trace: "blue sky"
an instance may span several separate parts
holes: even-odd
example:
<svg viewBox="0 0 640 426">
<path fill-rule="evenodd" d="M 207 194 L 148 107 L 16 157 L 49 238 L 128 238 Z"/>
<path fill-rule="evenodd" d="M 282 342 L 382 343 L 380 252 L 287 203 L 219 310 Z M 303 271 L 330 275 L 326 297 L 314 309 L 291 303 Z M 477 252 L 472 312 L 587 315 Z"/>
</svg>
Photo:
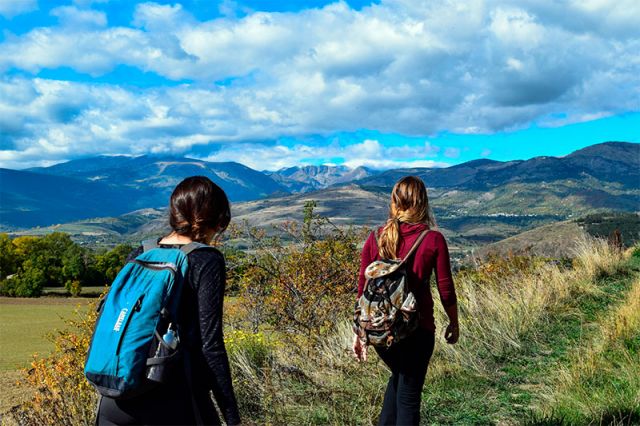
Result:
<svg viewBox="0 0 640 426">
<path fill-rule="evenodd" d="M 25 168 L 96 155 L 176 154 L 218 161 L 238 161 L 255 168 L 272 170 L 293 165 L 329 163 L 384 168 L 417 166 L 441 167 L 477 158 L 508 160 L 544 155 L 561 156 L 588 145 L 611 140 L 640 141 L 640 2 L 633 0 L 547 1 L 418 0 L 342 1 L 218 1 L 208 0 L 137 2 L 126 0 L 0 0 L 0 167 Z"/>
</svg>

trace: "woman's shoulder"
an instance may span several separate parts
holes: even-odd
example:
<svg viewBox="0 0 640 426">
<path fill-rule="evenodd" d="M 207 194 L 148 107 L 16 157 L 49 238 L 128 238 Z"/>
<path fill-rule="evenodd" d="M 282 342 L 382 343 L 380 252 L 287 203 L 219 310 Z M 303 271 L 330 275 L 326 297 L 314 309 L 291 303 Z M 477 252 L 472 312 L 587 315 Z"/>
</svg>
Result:
<svg viewBox="0 0 640 426">
<path fill-rule="evenodd" d="M 217 249 L 213 247 L 193 250 L 188 256 L 189 273 L 191 284 L 196 289 L 200 287 L 202 281 L 210 283 L 212 279 L 217 280 L 215 277 L 224 277 L 226 268 L 223 254 Z"/>
<path fill-rule="evenodd" d="M 431 238 L 436 239 L 444 239 L 444 234 L 443 236 L 442 232 L 437 229 L 429 229 L 428 236 L 429 234 Z"/>
<path fill-rule="evenodd" d="M 432 249 L 436 249 L 441 248 L 447 244 L 444 236 L 440 230 L 434 229 L 430 229 L 428 233 L 425 238 L 425 245 Z"/>
<path fill-rule="evenodd" d="M 198 249 L 189 253 L 188 258 L 190 264 L 199 264 L 203 266 L 208 265 L 224 265 L 225 261 L 224 256 L 220 250 L 214 247 L 207 247 L 205 248 Z"/>
</svg>

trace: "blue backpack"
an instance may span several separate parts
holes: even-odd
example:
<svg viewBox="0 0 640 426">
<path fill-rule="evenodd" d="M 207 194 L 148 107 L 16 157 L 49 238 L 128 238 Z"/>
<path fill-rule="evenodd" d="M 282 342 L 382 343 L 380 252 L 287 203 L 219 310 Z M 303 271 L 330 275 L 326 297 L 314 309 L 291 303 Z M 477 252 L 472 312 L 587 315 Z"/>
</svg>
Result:
<svg viewBox="0 0 640 426">
<path fill-rule="evenodd" d="M 187 256 L 193 250 L 211 247 L 200 243 L 190 243 L 179 249 L 159 248 L 157 241 L 144 241 L 144 251 L 134 260 L 126 264 L 118 274 L 98 309 L 99 314 L 91 341 L 84 370 L 87 379 L 101 395 L 119 399 L 128 398 L 145 392 L 163 380 L 157 374 L 160 369 L 177 359 L 181 352 L 178 309 L 188 265 Z"/>
</svg>

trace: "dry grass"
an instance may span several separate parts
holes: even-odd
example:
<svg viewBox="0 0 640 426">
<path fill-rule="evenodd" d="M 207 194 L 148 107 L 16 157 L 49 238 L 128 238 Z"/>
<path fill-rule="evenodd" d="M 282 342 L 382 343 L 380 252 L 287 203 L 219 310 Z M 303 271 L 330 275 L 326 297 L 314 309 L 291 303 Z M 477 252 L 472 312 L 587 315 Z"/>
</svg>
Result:
<svg viewBox="0 0 640 426">
<path fill-rule="evenodd" d="M 591 343 L 573 354 L 570 364 L 558 370 L 556 380 L 545 395 L 546 402 L 540 410 L 544 417 L 558 419 L 571 423 L 587 423 L 591 419 L 600 419 L 600 423 L 610 423 L 629 424 L 640 421 L 640 279 L 636 279 L 624 303 L 608 315 L 602 324 L 601 331 Z"/>
<path fill-rule="evenodd" d="M 484 275 L 463 275 L 456 280 L 462 337 L 456 346 L 446 345 L 440 332 L 438 336 L 440 349 L 435 356 L 446 362 L 446 372 L 456 368 L 471 369 L 479 374 L 488 373 L 486 364 L 490 356 L 499 357 L 521 348 L 524 336 L 529 340 L 539 326 L 547 321 L 547 317 L 567 308 L 567 299 L 601 292 L 595 281 L 599 278 L 616 274 L 625 268 L 622 254 L 609 246 L 606 241 L 585 237 L 576 242 L 574 268 L 564 268 L 554 263 L 538 263 L 524 270 L 490 270 Z M 446 313 L 436 304 L 436 320 L 438 324 L 447 324 Z M 443 364 L 440 360 L 433 365 Z"/>
<path fill-rule="evenodd" d="M 606 240 L 585 236 L 577 241 L 576 245 L 573 252 L 576 265 L 576 270 L 581 272 L 586 275 L 585 278 L 592 280 L 607 276 L 615 275 L 616 273 L 621 272 L 624 267 L 622 260 L 623 257 L 621 252 L 611 247 Z"/>
<path fill-rule="evenodd" d="M 441 329 L 437 334 L 437 347 L 429 374 L 429 396 L 438 393 L 452 404 L 467 411 L 468 415 L 462 422 L 487 421 L 476 418 L 477 411 L 460 391 L 450 388 L 452 380 L 472 377 L 472 385 L 489 398 L 497 399 L 499 390 L 482 387 L 483 377 L 491 379 L 500 374 L 500 359 L 519 358 L 539 337 L 542 341 L 541 329 L 555 317 L 566 315 L 581 315 L 575 309 L 575 299 L 602 294 L 597 279 L 615 274 L 625 269 L 623 255 L 599 240 L 586 239 L 578 244 L 573 268 L 540 261 L 529 263 L 507 262 L 501 266 L 492 265 L 479 274 L 461 274 L 456 281 L 461 317 L 461 340 L 456 346 L 448 345 L 443 341 Z M 309 424 L 373 424 L 378 416 L 388 372 L 372 349 L 369 361 L 364 365 L 356 363 L 350 355 L 352 333 L 349 322 L 345 322 L 331 335 L 321 342 L 311 354 L 288 346 L 276 346 L 271 349 L 268 365 L 258 367 L 247 351 L 242 348 L 231 356 L 237 383 L 249 391 L 243 395 L 253 401 L 267 400 L 271 405 L 261 407 L 259 422 Z M 631 312 L 640 311 L 636 305 L 620 307 L 618 319 L 605 329 L 611 331 L 610 341 L 620 341 L 633 325 Z M 501 413 L 487 413 L 491 421 L 502 424 L 517 424 L 520 420 L 510 419 L 511 410 Z M 435 321 L 442 327 L 446 322 L 444 313 L 438 308 Z M 540 392 L 546 386 L 539 384 L 532 392 Z M 520 392 L 515 387 L 506 391 L 510 394 Z M 640 299 L 635 292 L 630 297 Z M 605 374 L 614 374 L 609 369 Z"/>
<path fill-rule="evenodd" d="M 510 418 L 515 411 L 498 402 L 485 405 L 496 412 L 484 413 L 474 404 L 484 399 L 498 400 L 498 392 L 517 393 L 518 389 L 510 381 L 502 391 L 494 389 L 495 381 L 483 379 L 498 376 L 501 359 L 518 359 L 541 335 L 541 330 L 556 317 L 575 313 L 575 299 L 602 293 L 598 280 L 624 271 L 626 263 L 622 255 L 599 240 L 586 239 L 578 244 L 572 269 L 546 262 L 496 264 L 472 274 L 460 274 L 456 280 L 461 316 L 461 340 L 457 346 L 446 345 L 442 340 L 442 330 L 438 332 L 437 348 L 429 373 L 427 398 L 439 394 L 437 403 L 447 402 L 429 412 L 442 414 L 444 423 L 488 423 L 513 424 L 522 420 Z M 296 338 L 278 339 L 285 330 L 273 330 L 267 339 L 257 332 L 228 333 L 227 341 L 237 395 L 245 424 L 373 424 L 379 412 L 388 371 L 372 349 L 368 363 L 357 364 L 350 355 L 352 334 L 350 324 L 343 319 L 336 330 L 311 348 L 298 345 Z M 640 280 L 637 280 L 625 303 L 614 309 L 603 325 L 600 339 L 575 354 L 567 366 L 550 368 L 536 393 L 545 392 L 545 413 L 570 413 L 579 423 L 586 418 L 619 421 L 620 417 L 611 417 L 610 411 L 626 412 L 639 405 L 629 398 L 629 393 L 615 393 L 606 381 L 629 377 L 623 389 L 640 389 L 640 368 L 637 361 L 624 354 L 625 342 L 635 342 L 640 325 Z M 435 315 L 440 328 L 447 322 L 440 308 Z M 589 406 L 590 394 L 597 395 L 595 408 Z M 471 401 L 466 398 L 472 394 L 480 397 Z"/>
</svg>

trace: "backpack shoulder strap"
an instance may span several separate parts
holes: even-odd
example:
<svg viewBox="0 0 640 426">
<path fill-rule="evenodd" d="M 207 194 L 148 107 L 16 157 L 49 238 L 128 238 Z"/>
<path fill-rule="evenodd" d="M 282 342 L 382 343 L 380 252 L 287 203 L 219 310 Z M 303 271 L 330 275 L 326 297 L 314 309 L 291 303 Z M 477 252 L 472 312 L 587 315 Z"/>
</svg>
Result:
<svg viewBox="0 0 640 426">
<path fill-rule="evenodd" d="M 186 256 L 193 251 L 198 249 L 207 248 L 211 249 L 212 247 L 206 244 L 201 243 L 197 242 L 192 242 L 182 246 L 180 249 Z M 142 241 L 143 252 L 146 252 L 155 248 L 161 247 L 157 239 L 150 239 Z"/>
<path fill-rule="evenodd" d="M 191 242 L 181 247 L 180 249 L 186 256 L 195 250 L 202 249 L 213 249 L 213 247 L 209 245 L 197 242 Z"/>
<path fill-rule="evenodd" d="M 400 265 L 404 264 L 416 250 L 419 246 L 429 231 L 429 229 L 426 229 L 420 234 L 409 251 L 405 257 L 401 260 Z"/>
<path fill-rule="evenodd" d="M 146 252 L 152 249 L 157 248 L 159 247 L 158 240 L 156 239 L 150 239 L 142 241 L 143 252 Z"/>
<path fill-rule="evenodd" d="M 374 231 L 371 232 L 371 234 L 376 245 L 376 247 L 380 247 L 379 246 L 378 234 L 375 229 Z"/>
</svg>

